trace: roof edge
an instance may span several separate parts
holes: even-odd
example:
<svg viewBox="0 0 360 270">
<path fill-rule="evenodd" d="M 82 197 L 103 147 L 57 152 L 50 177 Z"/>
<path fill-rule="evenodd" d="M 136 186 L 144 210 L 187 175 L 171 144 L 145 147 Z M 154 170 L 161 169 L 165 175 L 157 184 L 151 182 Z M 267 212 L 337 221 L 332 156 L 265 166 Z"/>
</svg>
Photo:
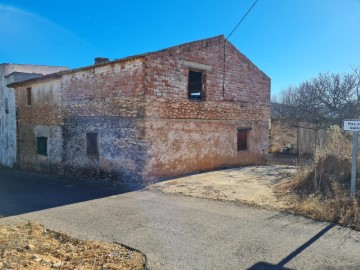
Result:
<svg viewBox="0 0 360 270">
<path fill-rule="evenodd" d="M 29 83 L 47 80 L 53 78 L 59 78 L 64 75 L 98 67 L 109 65 L 116 63 L 134 60 L 136 59 L 143 58 L 147 56 L 163 52 L 169 50 L 175 49 L 175 48 L 187 46 L 209 40 L 220 39 L 225 39 L 224 35 L 218 35 L 213 37 L 197 40 L 176 45 L 159 50 L 151 52 L 140 54 L 112 60 L 108 62 L 86 66 L 78 68 L 61 71 L 54 73 L 49 74 L 35 78 L 25 80 L 12 83 L 6 86 L 13 88 L 25 85 Z"/>
<path fill-rule="evenodd" d="M 53 78 L 59 78 L 63 76 L 64 75 L 74 73 L 76 72 L 94 68 L 98 67 L 112 64 L 120 62 L 128 61 L 140 58 L 142 58 L 148 54 L 138 54 L 140 55 L 136 55 L 123 58 L 119 59 L 115 59 L 115 60 L 103 63 L 86 66 L 78 68 L 61 71 L 54 73 L 52 73 L 35 78 L 30 79 L 16 82 L 12 83 L 8 85 L 7 86 L 12 88 L 24 85 L 28 83 L 36 82 L 46 80 Z"/>
<path fill-rule="evenodd" d="M 14 71 L 4 76 L 6 78 L 7 78 L 13 75 L 14 74 L 33 74 L 42 76 L 43 75 L 42 73 L 30 72 L 24 72 Z"/>
<path fill-rule="evenodd" d="M 40 81 L 52 79 L 56 79 L 61 78 L 62 74 L 64 71 L 59 71 L 61 72 L 53 73 L 49 74 L 38 77 L 33 78 L 21 81 L 11 83 L 6 85 L 6 86 L 10 88 L 14 88 L 20 86 L 25 85 L 28 83 L 30 83 L 36 81 Z"/>
<path fill-rule="evenodd" d="M 170 50 L 172 50 L 181 47 L 189 46 L 194 44 L 203 42 L 212 40 L 221 39 L 225 40 L 225 39 L 224 35 L 218 35 L 213 37 L 197 40 L 193 41 L 179 44 L 155 51 L 152 52 L 147 54 L 147 55 L 151 55 L 163 52 Z"/>
</svg>

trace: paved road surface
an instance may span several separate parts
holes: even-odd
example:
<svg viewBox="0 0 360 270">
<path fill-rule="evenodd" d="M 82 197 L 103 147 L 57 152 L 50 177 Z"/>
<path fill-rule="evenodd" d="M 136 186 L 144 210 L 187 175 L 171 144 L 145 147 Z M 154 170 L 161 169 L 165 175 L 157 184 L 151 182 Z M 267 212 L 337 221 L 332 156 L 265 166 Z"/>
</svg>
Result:
<svg viewBox="0 0 360 270">
<path fill-rule="evenodd" d="M 360 233 L 326 223 L 316 222 L 299 217 L 248 206 L 165 194 L 147 191 L 140 191 L 118 194 L 92 187 L 80 187 L 66 183 L 56 183 L 48 177 L 50 185 L 43 181 L 35 181 L 37 175 L 17 172 L 0 171 L 0 198 L 6 197 L 13 205 L 4 206 L 4 201 L 0 199 L 0 214 L 10 207 L 14 212 L 13 216 L 8 210 L 9 217 L 0 219 L 0 223 L 11 223 L 15 220 L 37 220 L 49 228 L 83 238 L 120 242 L 140 250 L 147 255 L 149 269 L 160 269 L 285 269 L 360 269 Z M 56 203 L 51 203 L 47 207 L 42 196 L 49 198 L 45 191 L 56 194 Z M 29 204 L 36 198 L 36 206 L 24 208 L 23 203 Z M 23 187 L 29 180 L 32 187 L 28 190 Z M 75 193 L 79 193 L 79 201 L 75 200 Z M 29 201 L 19 199 L 23 196 Z M 67 200 L 68 193 L 71 199 Z M 6 189 L 7 184 L 10 188 Z"/>
</svg>

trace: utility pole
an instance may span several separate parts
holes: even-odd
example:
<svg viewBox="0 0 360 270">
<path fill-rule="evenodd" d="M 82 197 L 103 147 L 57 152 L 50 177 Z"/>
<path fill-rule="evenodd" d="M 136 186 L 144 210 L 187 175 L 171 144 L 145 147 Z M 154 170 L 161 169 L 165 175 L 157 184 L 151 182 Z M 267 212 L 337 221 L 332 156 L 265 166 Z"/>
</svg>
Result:
<svg viewBox="0 0 360 270">
<path fill-rule="evenodd" d="M 356 181 L 357 177 L 357 162 L 358 144 L 358 131 L 354 131 L 356 132 L 353 132 L 353 142 L 352 157 L 352 161 L 351 180 L 351 198 L 354 199 L 355 195 Z"/>
<path fill-rule="evenodd" d="M 352 161 L 351 178 L 351 182 L 350 195 L 353 200 L 355 197 L 356 188 L 357 170 L 357 163 L 358 143 L 358 134 L 360 130 L 360 120 L 344 120 L 344 131 L 351 131 L 353 132 L 353 136 L 352 157 Z"/>
</svg>

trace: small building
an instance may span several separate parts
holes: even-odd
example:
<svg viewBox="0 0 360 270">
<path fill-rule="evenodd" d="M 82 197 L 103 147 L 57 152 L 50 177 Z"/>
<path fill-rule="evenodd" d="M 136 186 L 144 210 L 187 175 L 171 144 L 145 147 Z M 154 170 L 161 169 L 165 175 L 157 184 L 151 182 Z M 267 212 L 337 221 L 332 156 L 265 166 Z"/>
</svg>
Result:
<svg viewBox="0 0 360 270">
<path fill-rule="evenodd" d="M 271 103 L 270 133 L 270 138 L 269 153 L 305 154 L 312 155 L 315 151 L 316 147 L 323 147 L 329 135 L 328 129 L 324 127 L 317 127 L 314 123 L 310 123 L 305 121 L 298 121 L 285 118 L 283 113 L 286 109 L 285 105 L 277 103 Z"/>
<path fill-rule="evenodd" d="M 8 167 L 13 167 L 16 162 L 16 116 L 15 97 L 15 93 L 13 89 L 7 87 L 7 84 L 32 78 L 39 77 L 46 74 L 57 72 L 68 68 L 64 67 L 44 66 L 38 65 L 34 65 L 12 64 L 4 63 L 0 65 L 0 165 Z"/>
<path fill-rule="evenodd" d="M 188 173 L 238 165 L 262 163 L 268 150 L 270 106 L 270 79 L 221 35 L 213 38 L 187 43 L 155 52 L 110 61 L 99 57 L 94 65 L 61 72 L 10 84 L 16 91 L 16 100 L 18 108 L 19 135 L 19 165 L 24 169 L 52 172 L 109 179 L 123 183 L 143 183 Z"/>
</svg>

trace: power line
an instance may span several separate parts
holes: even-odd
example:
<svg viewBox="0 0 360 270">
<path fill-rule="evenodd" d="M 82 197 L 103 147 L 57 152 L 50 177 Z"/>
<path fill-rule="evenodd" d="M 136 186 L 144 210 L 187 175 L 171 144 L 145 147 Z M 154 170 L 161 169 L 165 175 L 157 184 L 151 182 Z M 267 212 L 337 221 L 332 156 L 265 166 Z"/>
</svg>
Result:
<svg viewBox="0 0 360 270">
<path fill-rule="evenodd" d="M 253 4 L 242 18 L 236 26 L 226 38 L 225 41 L 225 43 L 236 30 L 245 18 L 250 12 L 252 9 L 256 4 L 259 0 L 255 0 L 255 2 Z"/>
<path fill-rule="evenodd" d="M 226 101 L 236 101 L 234 100 L 227 100 L 225 97 L 225 86 L 226 68 L 226 42 L 230 37 L 236 30 L 242 22 L 250 12 L 254 6 L 255 6 L 258 1 L 259 0 L 255 0 L 253 4 L 242 18 L 236 26 L 232 31 L 226 38 L 224 41 L 224 57 L 223 62 L 224 60 L 223 73 L 223 86 L 222 84 L 223 99 Z"/>
</svg>

